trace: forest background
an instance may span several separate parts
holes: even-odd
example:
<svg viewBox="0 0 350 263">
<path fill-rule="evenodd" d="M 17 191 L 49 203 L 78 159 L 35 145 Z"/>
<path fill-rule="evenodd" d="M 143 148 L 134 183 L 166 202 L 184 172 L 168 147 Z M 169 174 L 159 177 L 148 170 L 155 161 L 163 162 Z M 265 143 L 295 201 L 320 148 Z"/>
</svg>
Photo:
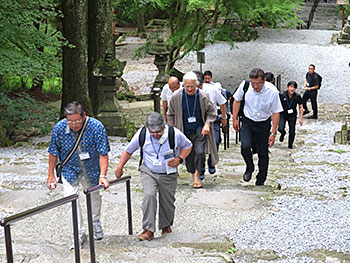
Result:
<svg viewBox="0 0 350 263">
<path fill-rule="evenodd" d="M 103 58 L 106 52 L 114 52 L 115 39 L 112 33 L 112 23 L 119 27 L 136 27 L 136 35 L 147 38 L 146 44 L 136 55 L 140 56 L 147 51 L 155 36 L 145 29 L 145 25 L 153 19 L 160 19 L 164 21 L 165 42 L 170 53 L 167 68 L 169 72 L 174 70 L 176 62 L 192 51 L 201 50 L 207 42 L 226 41 L 234 45 L 235 39 L 232 26 L 229 21 L 237 17 L 248 35 L 256 25 L 271 28 L 296 28 L 304 23 L 295 13 L 305 1 L 299 0 L 141 0 L 18 0 L 2 0 L 0 6 L 0 146 L 8 146 L 29 136 L 49 133 L 52 126 L 62 115 L 63 106 L 74 100 L 81 102 L 89 116 L 97 116 L 101 98 L 97 88 L 97 81 L 92 75 L 92 69 L 97 60 Z M 54 109 L 46 104 L 51 100 L 61 100 L 61 112 Z"/>
</svg>

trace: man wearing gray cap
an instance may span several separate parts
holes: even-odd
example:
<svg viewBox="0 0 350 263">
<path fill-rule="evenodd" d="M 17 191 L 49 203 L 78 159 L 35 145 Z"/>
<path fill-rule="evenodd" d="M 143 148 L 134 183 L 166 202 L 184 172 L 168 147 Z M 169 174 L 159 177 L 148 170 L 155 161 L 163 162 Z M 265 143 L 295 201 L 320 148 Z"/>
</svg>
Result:
<svg viewBox="0 0 350 263">
<path fill-rule="evenodd" d="M 164 118 L 158 112 L 152 112 L 147 116 L 145 128 L 141 128 L 134 136 L 122 154 L 117 168 L 115 172 L 116 177 L 119 178 L 123 175 L 123 167 L 137 149 L 141 147 L 141 156 L 143 160 L 140 163 L 139 169 L 141 173 L 142 182 L 144 193 L 144 197 L 142 205 L 143 217 L 143 231 L 138 237 L 139 240 L 152 240 L 154 237 L 157 206 L 157 189 L 159 193 L 159 229 L 162 229 L 162 236 L 172 232 L 171 227 L 173 223 L 175 211 L 175 193 L 177 182 L 178 173 L 176 168 L 189 154 L 192 148 L 192 144 L 181 131 L 165 124 Z M 175 144 L 171 147 L 172 142 Z"/>
</svg>

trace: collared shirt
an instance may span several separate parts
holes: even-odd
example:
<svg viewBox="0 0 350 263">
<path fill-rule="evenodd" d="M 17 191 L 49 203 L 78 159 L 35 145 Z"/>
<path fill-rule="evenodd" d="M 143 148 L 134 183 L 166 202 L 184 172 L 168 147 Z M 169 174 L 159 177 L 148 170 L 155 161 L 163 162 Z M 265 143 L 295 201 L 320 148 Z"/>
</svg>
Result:
<svg viewBox="0 0 350 263">
<path fill-rule="evenodd" d="M 203 83 L 202 86 L 202 90 L 208 94 L 209 96 L 209 98 L 215 108 L 217 105 L 221 105 L 226 103 L 227 102 L 226 98 L 222 95 L 218 88 L 218 87 L 213 84 Z"/>
<path fill-rule="evenodd" d="M 317 73 L 315 72 L 312 74 L 311 74 L 308 72 L 306 73 L 307 87 L 313 87 L 320 84 L 320 79 Z"/>
<path fill-rule="evenodd" d="M 100 168 L 99 159 L 100 155 L 107 155 L 110 150 L 109 142 L 106 131 L 102 123 L 94 118 L 90 117 L 87 125 L 78 147 L 74 154 L 63 168 L 62 175 L 72 185 L 85 170 L 92 186 L 97 185 L 99 180 Z M 74 145 L 78 135 L 71 130 L 65 118 L 58 122 L 53 129 L 50 143 L 48 151 L 51 154 L 57 157 L 62 161 L 67 157 Z M 89 153 L 89 158 L 80 161 L 79 153 Z"/>
<path fill-rule="evenodd" d="M 279 92 L 274 85 L 266 81 L 263 87 L 258 93 L 254 90 L 250 83 L 247 91 L 245 97 L 245 102 L 243 111 L 245 116 L 251 120 L 259 122 L 264 121 L 271 117 L 271 113 L 278 113 L 283 111 L 279 96 Z M 242 81 L 242 82 L 237 90 L 234 95 L 234 99 L 237 101 L 242 101 L 244 92 L 243 87 L 246 81 Z"/>
<path fill-rule="evenodd" d="M 295 92 L 292 96 L 292 98 L 290 98 L 288 94 L 288 90 L 284 91 L 285 92 L 280 93 L 280 98 L 283 109 L 284 110 L 283 113 L 285 116 L 296 116 L 297 114 L 297 110 L 296 108 L 298 104 L 300 105 L 302 104 L 302 100 L 301 96 L 297 93 Z M 293 111 L 293 113 L 288 113 L 288 109 L 289 110 L 292 109 Z"/>
<path fill-rule="evenodd" d="M 164 158 L 164 153 L 171 150 L 168 137 L 163 144 L 160 144 L 158 140 L 152 137 L 152 140 L 148 129 L 146 129 L 145 142 L 143 148 L 143 161 L 146 167 L 151 171 L 155 173 L 166 173 L 166 166 Z M 178 129 L 174 127 L 175 135 L 175 156 L 179 155 L 181 149 L 189 149 L 192 145 L 191 141 Z M 129 144 L 127 145 L 126 150 L 129 154 L 133 154 L 140 147 L 139 142 L 139 135 L 142 128 L 136 132 Z M 162 161 L 162 166 L 154 166 L 153 163 L 157 158 L 158 154 L 158 160 Z"/>
</svg>

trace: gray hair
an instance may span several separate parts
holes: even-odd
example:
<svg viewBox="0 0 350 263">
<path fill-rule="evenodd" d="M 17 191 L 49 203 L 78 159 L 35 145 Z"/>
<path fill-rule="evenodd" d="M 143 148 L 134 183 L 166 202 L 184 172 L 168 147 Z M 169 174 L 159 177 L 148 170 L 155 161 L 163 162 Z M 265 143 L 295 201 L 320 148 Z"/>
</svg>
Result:
<svg viewBox="0 0 350 263">
<path fill-rule="evenodd" d="M 160 113 L 156 112 L 151 112 L 146 118 L 146 122 L 145 124 L 147 128 L 149 128 L 150 131 L 159 131 L 163 129 L 165 125 L 165 122 L 163 117 Z"/>
<path fill-rule="evenodd" d="M 196 86 L 200 85 L 199 84 L 199 82 L 196 74 L 192 71 L 188 72 L 183 76 L 183 81 L 188 80 L 195 80 L 196 82 Z"/>
<path fill-rule="evenodd" d="M 79 102 L 75 101 L 72 102 L 67 104 L 65 108 L 64 109 L 64 114 L 65 116 L 70 115 L 79 114 L 83 117 L 85 111 L 84 110 L 82 106 Z"/>
</svg>

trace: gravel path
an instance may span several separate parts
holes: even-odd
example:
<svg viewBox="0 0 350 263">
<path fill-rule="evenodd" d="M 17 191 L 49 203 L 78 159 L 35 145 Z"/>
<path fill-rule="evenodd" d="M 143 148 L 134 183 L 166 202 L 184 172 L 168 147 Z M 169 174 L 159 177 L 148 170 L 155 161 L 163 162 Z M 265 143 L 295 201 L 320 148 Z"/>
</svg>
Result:
<svg viewBox="0 0 350 263">
<path fill-rule="evenodd" d="M 341 104 L 349 102 L 350 96 L 347 91 L 350 83 L 350 46 L 330 44 L 332 35 L 338 31 L 324 30 L 290 30 L 284 29 L 280 30 L 264 29 L 258 28 L 259 37 L 256 41 L 237 43 L 233 49 L 230 45 L 223 43 L 218 43 L 214 45 L 207 45 L 204 49 L 207 64 L 203 64 L 203 70 L 211 70 L 213 74 L 213 80 L 221 82 L 223 86 L 231 90 L 235 89 L 243 79 L 248 78 L 249 71 L 254 67 L 259 67 L 266 71 L 272 72 L 276 75 L 282 74 L 282 87 L 285 87 L 288 81 L 295 80 L 300 86 L 304 84 L 306 72 L 309 64 L 315 64 L 316 70 L 323 78 L 322 87 L 318 95 L 319 102 L 328 103 L 337 103 Z M 153 58 L 149 56 L 139 61 L 129 59 L 133 56 L 132 50 L 140 46 L 145 41 L 127 37 L 128 46 L 120 47 L 117 52 L 117 57 L 128 62 L 123 76 L 135 92 L 148 93 L 157 74 L 157 70 L 153 63 Z M 195 54 L 191 53 L 176 64 L 177 68 L 184 72 L 199 68 Z"/>
<path fill-rule="evenodd" d="M 301 262 L 350 262 L 350 145 L 333 145 L 333 135 L 340 127 L 350 109 L 349 101 L 348 86 L 350 79 L 348 63 L 350 56 L 348 47 L 329 44 L 332 31 L 259 30 L 260 37 L 256 42 L 238 43 L 239 49 L 231 49 L 223 43 L 206 47 L 206 62 L 204 69 L 212 69 L 215 79 L 232 88 L 246 77 L 251 68 L 257 66 L 277 74 L 282 73 L 284 83 L 293 78 L 301 85 L 309 63 L 316 63 L 316 70 L 323 76 L 324 82 L 319 96 L 320 106 L 319 120 L 305 120 L 302 127 L 298 126 L 294 150 L 287 150 L 286 143 L 277 142 L 271 150 L 269 172 L 267 185 L 263 187 L 254 187 L 254 180 L 248 183 L 242 182 L 242 174 L 245 168 L 240 153 L 239 145 L 234 144 L 235 136 L 231 128 L 230 148 L 224 151 L 222 146 L 216 175 L 206 175 L 203 189 L 197 190 L 190 188 L 190 177 L 181 167 L 176 198 L 176 215 L 172 234 L 163 239 L 157 231 L 156 239 L 150 242 L 138 242 L 135 235 L 141 230 L 141 206 L 143 193 L 140 176 L 137 170 L 138 156 L 131 158 L 124 172 L 132 177 L 133 236 L 127 236 L 125 185 L 120 185 L 103 192 L 102 223 L 106 234 L 106 238 L 96 244 L 98 262 L 196 262 Z M 47 144 L 49 137 L 45 136 L 18 148 L 0 149 L 0 217 L 7 216 L 62 197 L 62 191 L 48 191 L 45 187 L 47 172 Z M 15 262 L 61 262 L 62 257 L 73 263 L 73 253 L 66 253 L 71 236 L 66 222 L 56 218 L 65 218 L 65 209 L 56 209 L 17 223 L 13 229 Z M 151 57 L 143 58 L 142 63 L 130 60 L 131 50 L 140 44 L 134 39 L 126 39 L 135 43 L 119 49 L 121 60 L 127 59 L 128 63 L 124 77 L 135 91 L 147 92 L 156 74 Z M 110 137 L 111 147 L 109 173 L 111 178 L 127 141 L 121 138 Z M 198 67 L 192 54 L 177 64 L 180 70 L 186 71 Z M 134 108 L 131 114 L 142 117 L 147 110 L 144 106 Z M 89 261 L 89 251 L 87 243 L 81 252 L 83 262 Z M 0 262 L 5 262 L 5 247 L 0 245 Z M 0 243 L 4 243 L 2 228 L 0 228 Z M 234 246 L 239 250 L 235 253 L 229 254 Z"/>
<path fill-rule="evenodd" d="M 340 123 L 328 122 L 316 122 L 305 124 L 307 131 L 311 136 L 305 138 L 305 144 L 300 151 L 292 154 L 291 166 L 300 172 L 292 173 L 288 176 L 277 180 L 283 190 L 290 193 L 275 198 L 271 207 L 266 207 L 266 215 L 261 220 L 252 220 L 242 227 L 236 229 L 229 235 L 233 242 L 241 249 L 272 249 L 282 256 L 288 257 L 277 262 L 316 262 L 311 259 L 302 258 L 296 259 L 296 256 L 313 250 L 322 249 L 347 254 L 350 261 L 350 197 L 349 193 L 350 185 L 350 169 L 347 165 L 350 161 L 349 145 L 335 145 L 332 141 L 332 136 L 339 127 Z"/>
</svg>

